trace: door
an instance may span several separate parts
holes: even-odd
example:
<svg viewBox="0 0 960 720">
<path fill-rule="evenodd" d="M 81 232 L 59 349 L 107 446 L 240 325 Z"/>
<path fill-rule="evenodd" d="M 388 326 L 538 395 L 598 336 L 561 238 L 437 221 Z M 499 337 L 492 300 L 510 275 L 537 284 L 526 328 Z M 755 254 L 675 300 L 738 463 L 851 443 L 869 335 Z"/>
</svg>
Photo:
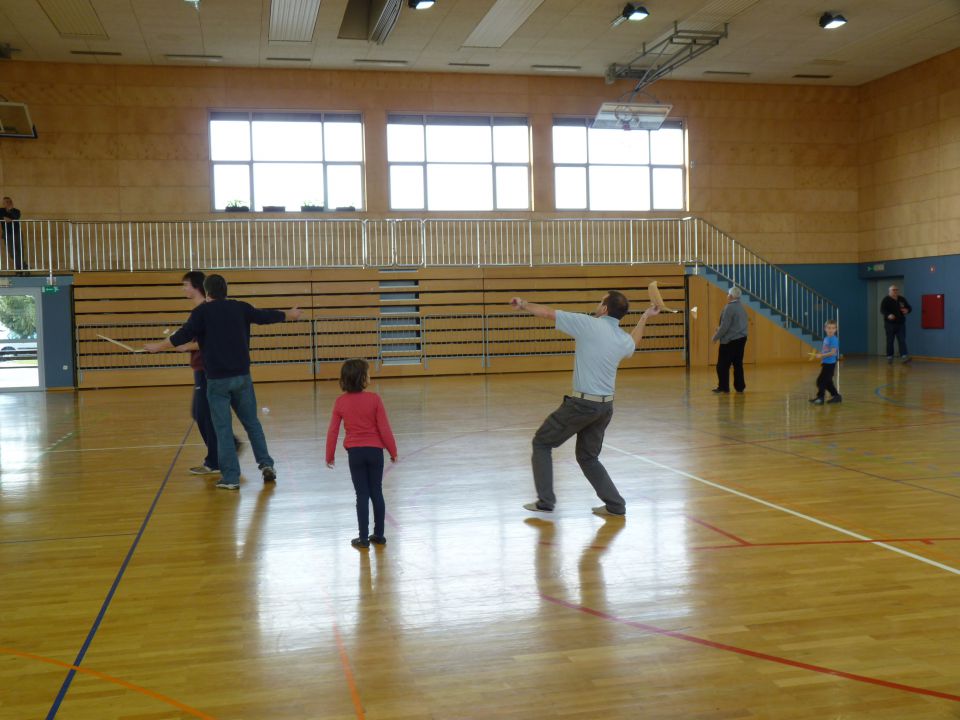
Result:
<svg viewBox="0 0 960 720">
<path fill-rule="evenodd" d="M 0 391 L 43 389 L 42 356 L 42 316 L 39 288 L 0 288 Z"/>
<path fill-rule="evenodd" d="M 868 341 L 869 355 L 886 356 L 886 336 L 884 328 L 884 322 L 879 310 L 882 299 L 886 296 L 891 285 L 897 285 L 900 289 L 902 295 L 906 294 L 903 282 L 904 277 L 888 277 L 869 281 L 868 289 Z"/>
</svg>

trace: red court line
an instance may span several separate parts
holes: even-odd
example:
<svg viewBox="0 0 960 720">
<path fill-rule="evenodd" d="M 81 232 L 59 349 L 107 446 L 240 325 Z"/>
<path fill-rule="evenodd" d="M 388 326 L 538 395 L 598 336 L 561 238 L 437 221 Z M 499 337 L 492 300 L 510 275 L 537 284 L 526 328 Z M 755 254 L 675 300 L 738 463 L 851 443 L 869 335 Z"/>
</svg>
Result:
<svg viewBox="0 0 960 720">
<path fill-rule="evenodd" d="M 429 444 L 420 447 L 410 453 L 403 456 L 404 459 L 415 456 L 425 451 L 454 440 L 472 435 L 489 432 L 488 428 L 464 433 L 441 439 Z M 442 482 L 445 479 L 441 477 L 428 484 L 416 489 L 415 494 L 419 494 Z M 386 511 L 385 519 L 400 530 L 400 524 L 393 515 Z M 386 477 L 397 465 L 392 463 L 385 469 L 384 476 Z"/>
<path fill-rule="evenodd" d="M 725 531 L 717 527 L 690 515 L 684 515 L 684 517 L 693 522 L 709 529 L 719 534 L 734 540 L 737 544 L 737 546 L 751 546 L 751 543 L 731 533 Z"/>
<path fill-rule="evenodd" d="M 740 545 L 748 546 L 752 543 L 738 536 L 723 530 L 716 526 L 706 522 L 694 516 L 684 513 L 683 517 L 690 521 L 700 525 L 732 540 Z M 654 498 L 642 495 L 639 497 L 653 503 L 657 502 Z"/>
<path fill-rule="evenodd" d="M 709 640 L 691 635 L 621 618 L 584 606 L 572 603 L 541 593 L 542 598 L 555 604 L 609 621 L 628 626 L 647 632 L 684 641 L 711 648 L 814 672 L 910 693 L 960 702 L 960 696 L 934 690 L 912 686 L 802 662 Z"/>
<path fill-rule="evenodd" d="M 783 546 L 827 545 L 891 543 L 900 542 L 918 542 L 930 545 L 936 542 L 960 541 L 960 537 L 934 537 L 930 538 L 920 537 L 912 538 L 893 538 L 861 540 L 857 539 L 821 541 L 790 541 L 759 543 L 751 543 L 732 545 L 704 546 L 694 546 L 692 550 L 703 550 L 726 549 L 745 547 L 757 548 Z"/>
<path fill-rule="evenodd" d="M 204 720 L 216 720 L 214 717 L 165 695 L 101 672 L 89 669 L 51 658 L 20 651 L 10 648 L 0 647 L 0 653 L 45 663 L 72 670 L 78 673 L 91 676 L 123 687 L 172 706 L 194 717 Z"/>
<path fill-rule="evenodd" d="M 946 420 L 942 421 L 925 423 L 917 423 L 893 426 L 867 426 L 832 432 L 816 433 L 802 433 L 790 435 L 784 435 L 782 439 L 803 439 L 827 437 L 832 437 L 842 435 L 869 432 L 891 430 L 899 431 L 907 428 L 915 428 L 944 425 L 947 424 L 956 424 L 957 420 Z M 772 442 L 770 441 L 757 441 L 760 442 Z"/>
<path fill-rule="evenodd" d="M 333 628 L 343 670 L 351 693 L 351 697 L 358 720 L 365 720 L 365 715 L 361 699 L 357 689 L 354 677 L 344 643 L 340 634 L 338 626 L 334 624 Z"/>
</svg>

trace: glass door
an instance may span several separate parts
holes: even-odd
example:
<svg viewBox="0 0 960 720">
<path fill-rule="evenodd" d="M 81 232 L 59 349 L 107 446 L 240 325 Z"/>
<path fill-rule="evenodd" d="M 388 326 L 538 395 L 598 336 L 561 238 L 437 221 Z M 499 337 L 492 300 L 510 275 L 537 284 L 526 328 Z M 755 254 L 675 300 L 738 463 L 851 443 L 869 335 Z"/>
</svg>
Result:
<svg viewBox="0 0 960 720">
<path fill-rule="evenodd" d="M 41 308 L 39 289 L 25 288 L 0 288 L 0 391 L 42 389 Z"/>
</svg>

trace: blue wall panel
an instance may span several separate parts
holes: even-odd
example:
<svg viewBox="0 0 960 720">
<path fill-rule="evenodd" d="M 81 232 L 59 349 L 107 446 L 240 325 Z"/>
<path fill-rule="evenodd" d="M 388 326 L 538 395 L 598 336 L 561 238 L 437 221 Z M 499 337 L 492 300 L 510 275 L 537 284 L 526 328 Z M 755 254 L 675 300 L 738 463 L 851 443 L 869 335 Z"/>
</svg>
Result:
<svg viewBox="0 0 960 720">
<path fill-rule="evenodd" d="M 867 283 L 859 274 L 859 265 L 852 263 L 844 264 L 794 264 L 781 266 L 788 272 L 799 280 L 838 305 L 840 313 L 840 322 L 839 333 L 841 341 L 841 352 L 846 353 L 864 353 L 868 352 L 867 309 Z"/>
<path fill-rule="evenodd" d="M 960 286 L 960 255 L 947 255 L 903 260 L 881 261 L 859 264 L 859 276 L 865 281 L 892 277 L 903 277 L 904 294 L 914 310 L 907 318 L 907 341 L 911 355 L 955 358 L 960 356 L 960 315 L 957 310 L 958 290 Z M 925 294 L 945 294 L 945 329 L 921 329 L 921 296 Z M 879 308 L 873 308 L 872 312 L 879 312 Z"/>
</svg>

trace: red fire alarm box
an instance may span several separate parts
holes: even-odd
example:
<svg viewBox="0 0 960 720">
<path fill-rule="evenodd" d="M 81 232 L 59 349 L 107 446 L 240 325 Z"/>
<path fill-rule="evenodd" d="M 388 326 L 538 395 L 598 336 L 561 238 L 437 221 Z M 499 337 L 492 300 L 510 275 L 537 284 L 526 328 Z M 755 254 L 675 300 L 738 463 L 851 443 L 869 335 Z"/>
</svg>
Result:
<svg viewBox="0 0 960 720">
<path fill-rule="evenodd" d="M 944 294 L 928 294 L 922 295 L 921 318 L 921 327 L 927 329 L 944 329 Z"/>
</svg>

